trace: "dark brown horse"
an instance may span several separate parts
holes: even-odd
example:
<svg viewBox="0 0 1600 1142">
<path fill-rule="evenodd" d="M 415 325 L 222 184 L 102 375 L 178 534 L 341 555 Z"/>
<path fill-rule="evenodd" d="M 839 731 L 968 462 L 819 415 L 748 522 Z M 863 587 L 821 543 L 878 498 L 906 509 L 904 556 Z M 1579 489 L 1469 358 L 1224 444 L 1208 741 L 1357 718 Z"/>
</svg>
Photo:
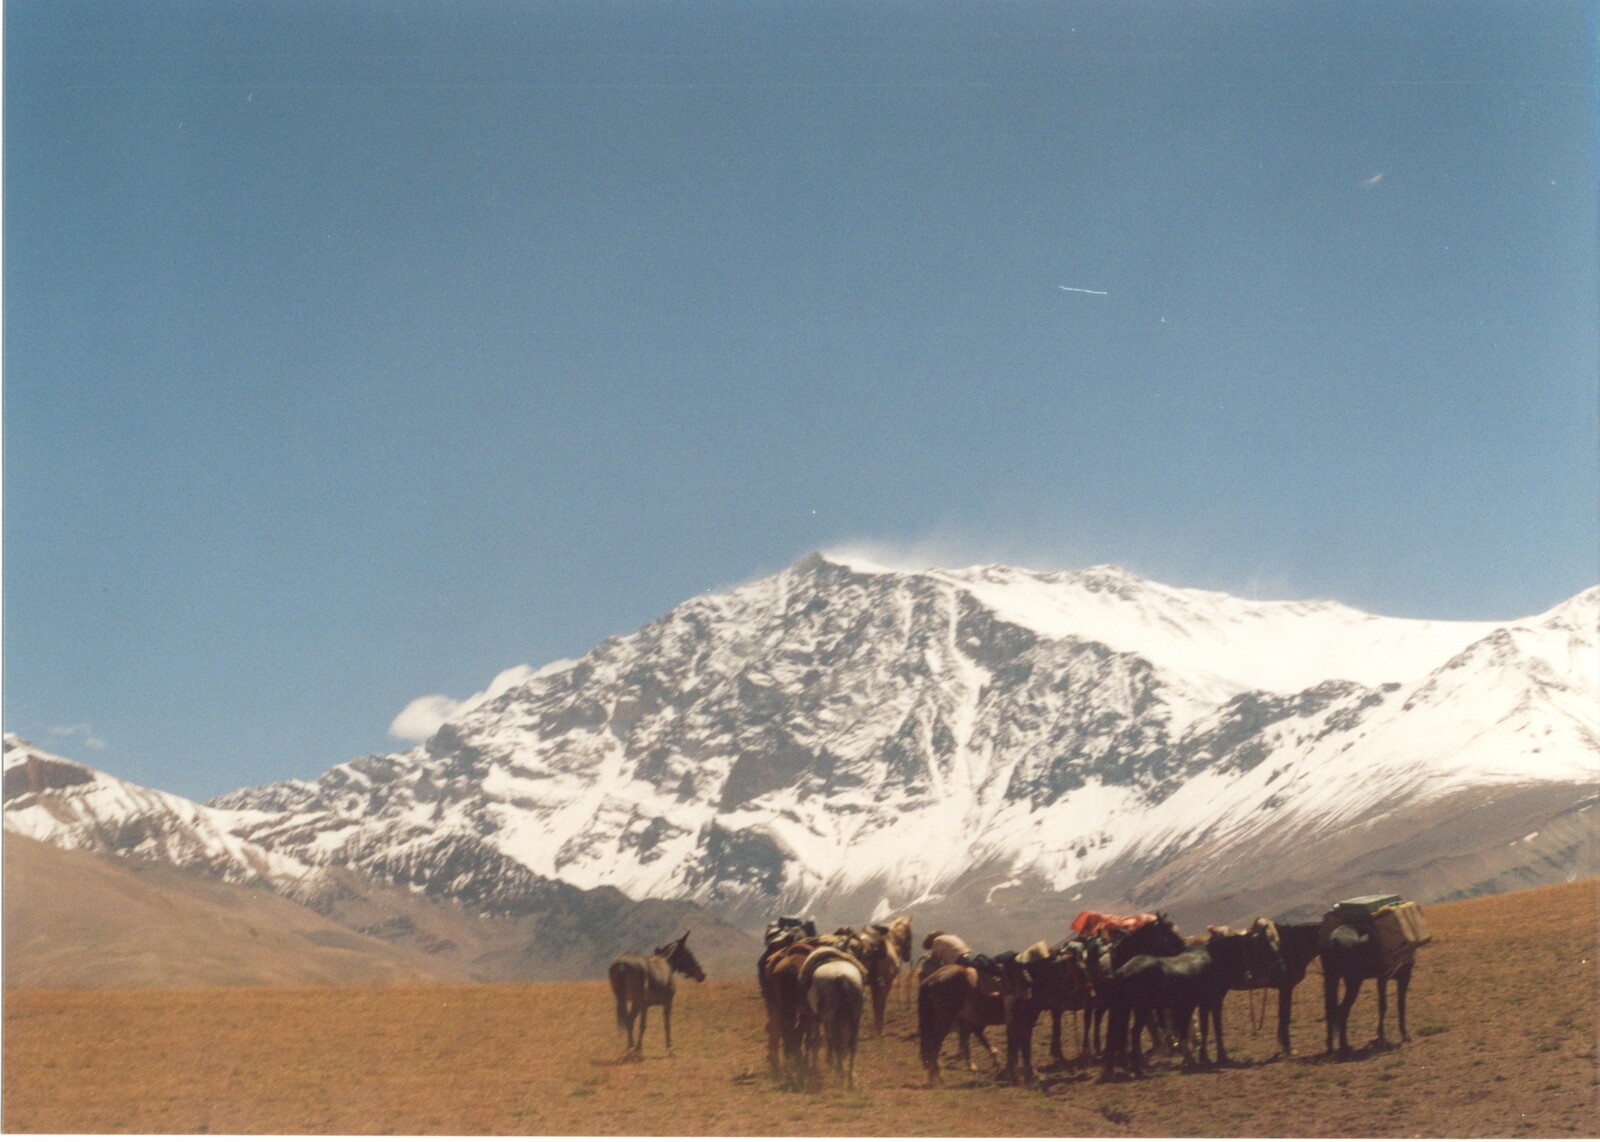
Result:
<svg viewBox="0 0 1600 1142">
<path fill-rule="evenodd" d="M 671 1053 L 671 1014 L 675 991 L 675 974 L 683 974 L 699 982 L 704 982 L 705 974 L 687 946 L 688 930 L 678 940 L 658 948 L 649 958 L 639 953 L 624 953 L 612 962 L 608 973 L 616 1004 L 617 1026 L 627 1034 L 629 1052 L 642 1052 L 648 1007 L 661 1006 L 666 1048 Z M 636 1040 L 634 1029 L 635 1019 L 638 1027 Z"/>
<path fill-rule="evenodd" d="M 1251 931 L 1261 930 L 1271 924 L 1275 929 L 1285 974 L 1276 986 L 1278 996 L 1278 1014 L 1277 1037 L 1280 1056 L 1292 1056 L 1290 1027 L 1293 991 L 1304 979 L 1310 964 L 1317 959 L 1321 949 L 1320 922 L 1294 923 L 1279 923 L 1258 919 L 1251 926 Z M 1247 990 L 1272 989 L 1274 985 L 1264 980 L 1244 985 Z"/>
<path fill-rule="evenodd" d="M 1377 1042 L 1386 1042 L 1384 1028 L 1387 1005 L 1386 987 L 1390 973 L 1386 971 L 1376 933 L 1367 925 L 1340 924 L 1331 931 L 1321 951 L 1321 960 L 1324 979 L 1324 1005 L 1326 1029 L 1326 1052 L 1333 1053 L 1336 1034 L 1341 1055 L 1350 1051 L 1347 1035 L 1349 1014 L 1364 980 L 1374 979 L 1378 990 L 1378 1013 Z M 1410 1041 L 1406 1025 L 1406 1000 L 1414 963 L 1407 958 L 1391 973 L 1396 983 L 1399 1026 L 1402 1042 Z M 1341 981 L 1345 991 L 1343 998 L 1338 997 Z"/>
<path fill-rule="evenodd" d="M 1193 1064 L 1188 1045 L 1189 1022 L 1197 1007 L 1200 1011 L 1201 1063 L 1206 1061 L 1205 1039 L 1208 1020 L 1215 1030 L 1219 1063 L 1227 1060 L 1222 1036 L 1221 1009 L 1225 993 L 1239 981 L 1260 978 L 1281 979 L 1282 964 L 1268 932 L 1214 936 L 1205 943 L 1171 956 L 1136 956 L 1118 968 L 1111 982 L 1110 1024 L 1103 1061 L 1105 1078 L 1110 1078 L 1117 1064 L 1125 1061 L 1134 1074 L 1144 1071 L 1140 1039 L 1143 1027 L 1154 1012 L 1168 1012 L 1187 1066 Z M 1131 1041 L 1128 1032 L 1130 1015 L 1133 1020 Z"/>
<path fill-rule="evenodd" d="M 1058 1010 L 1070 997 L 1074 962 L 1064 955 L 1055 953 L 1041 940 L 1020 953 L 1005 953 L 996 957 L 975 957 L 973 965 L 981 975 L 996 980 L 1003 1005 L 1007 1040 L 1007 1062 L 999 1077 L 1009 1081 L 1020 1079 L 1025 1086 L 1033 1086 L 1035 1079 L 1032 1062 L 1032 1042 L 1038 1018 L 1046 1010 Z M 1057 1014 L 1057 1050 L 1059 1046 L 1059 1018 Z"/>
<path fill-rule="evenodd" d="M 1206 1039 L 1208 1016 L 1215 1035 L 1218 1063 L 1225 1066 L 1229 1062 L 1223 1040 L 1222 1023 L 1223 999 L 1228 991 L 1278 987 L 1284 978 L 1285 967 L 1281 954 L 1278 931 L 1272 921 L 1257 921 L 1247 932 L 1213 928 L 1205 945 L 1219 966 L 1216 976 L 1216 988 L 1209 1001 L 1199 1005 L 1200 1057 L 1202 1064 L 1206 1062 Z M 1187 1020 L 1187 1013 L 1174 1013 Z"/>
<path fill-rule="evenodd" d="M 1123 935 L 1112 938 L 1110 950 L 1110 961 L 1114 971 L 1133 958 L 1140 955 L 1167 956 L 1175 955 L 1185 950 L 1186 944 L 1177 927 L 1165 913 L 1157 913 L 1154 920 L 1147 922 Z"/>
</svg>

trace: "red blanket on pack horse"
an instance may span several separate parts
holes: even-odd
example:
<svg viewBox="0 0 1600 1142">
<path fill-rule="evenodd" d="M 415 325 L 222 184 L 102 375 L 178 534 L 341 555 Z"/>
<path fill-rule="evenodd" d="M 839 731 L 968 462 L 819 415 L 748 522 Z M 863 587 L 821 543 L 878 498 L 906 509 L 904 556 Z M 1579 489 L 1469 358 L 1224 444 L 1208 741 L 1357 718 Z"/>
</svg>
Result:
<svg viewBox="0 0 1600 1142">
<path fill-rule="evenodd" d="M 1070 925 L 1080 938 L 1099 936 L 1109 941 L 1114 941 L 1148 923 L 1157 919 L 1154 914 L 1144 913 L 1127 916 L 1120 916 L 1085 910 Z"/>
</svg>

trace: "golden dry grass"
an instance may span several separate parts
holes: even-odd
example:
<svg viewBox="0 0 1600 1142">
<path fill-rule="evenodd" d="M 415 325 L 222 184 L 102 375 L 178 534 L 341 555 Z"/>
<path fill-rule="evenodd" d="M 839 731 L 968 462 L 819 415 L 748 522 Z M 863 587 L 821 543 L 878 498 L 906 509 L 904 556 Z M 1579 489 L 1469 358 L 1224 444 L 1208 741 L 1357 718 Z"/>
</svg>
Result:
<svg viewBox="0 0 1600 1142">
<path fill-rule="evenodd" d="M 664 1055 L 656 1012 L 643 1061 L 625 1061 L 604 983 L 353 988 L 7 992 L 5 1006 L 3 1127 L 7 1132 L 188 1133 L 1098 1136 L 1600 1136 L 1596 1046 L 1600 1033 L 1596 883 L 1587 882 L 1429 908 L 1436 941 L 1422 953 L 1411 997 L 1412 1043 L 1385 1050 L 1364 1047 L 1342 1062 L 1321 1057 L 1320 981 L 1314 974 L 1297 994 L 1296 1058 L 1273 1061 L 1272 1023 L 1252 1034 L 1245 995 L 1229 999 L 1230 1040 L 1238 1067 L 1189 1073 L 1163 1062 L 1147 1080 L 1103 1084 L 1093 1068 L 1046 1072 L 1038 1090 L 998 1087 L 986 1073 L 950 1072 L 942 1089 L 923 1089 L 910 1011 L 893 1004 L 887 1036 L 863 1042 L 855 1092 L 783 1093 L 765 1077 L 761 1005 L 750 977 L 682 985 L 675 1021 L 676 1055 Z M 1352 1043 L 1367 1043 L 1376 1022 L 1370 985 L 1352 1016 Z"/>
</svg>

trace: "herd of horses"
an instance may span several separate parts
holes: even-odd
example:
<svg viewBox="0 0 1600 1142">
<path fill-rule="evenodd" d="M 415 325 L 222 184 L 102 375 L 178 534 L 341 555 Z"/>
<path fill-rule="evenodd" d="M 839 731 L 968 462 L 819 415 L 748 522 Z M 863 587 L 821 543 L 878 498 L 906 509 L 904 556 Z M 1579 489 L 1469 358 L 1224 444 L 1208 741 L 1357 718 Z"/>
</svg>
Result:
<svg viewBox="0 0 1600 1142">
<path fill-rule="evenodd" d="M 773 1079 L 796 1090 L 818 1086 L 826 1066 L 836 1081 L 853 1087 L 857 1043 L 868 1003 L 877 1035 L 882 1036 L 886 1005 L 899 980 L 915 997 L 920 1058 L 931 1086 L 940 1082 L 940 1055 L 949 1032 L 956 1030 L 962 1063 L 971 1071 L 970 1038 L 979 1040 L 1004 1081 L 1034 1084 L 1032 1044 L 1038 1021 L 1047 1012 L 1052 1020 L 1050 1055 L 1058 1066 L 1070 1065 L 1062 1050 L 1062 1017 L 1072 1011 L 1083 1017 L 1077 1064 L 1099 1059 L 1104 1079 L 1145 1072 L 1144 1042 L 1182 1053 L 1185 1068 L 1197 1065 L 1190 1034 L 1198 1028 L 1198 1065 L 1209 1065 L 1208 1040 L 1214 1041 L 1217 1064 L 1229 1063 L 1223 1037 L 1223 999 L 1230 990 L 1276 990 L 1278 997 L 1277 1041 L 1280 1055 L 1292 1055 L 1289 1031 L 1293 991 L 1319 960 L 1324 982 L 1325 1051 L 1349 1053 L 1348 1016 L 1364 980 L 1377 982 L 1379 1042 L 1384 1040 L 1388 979 L 1395 979 L 1400 1035 L 1406 1041 L 1406 999 L 1413 964 L 1386 965 L 1373 932 L 1362 924 L 1278 923 L 1260 918 L 1243 931 L 1213 926 L 1204 935 L 1185 937 L 1165 914 L 1120 918 L 1086 912 L 1067 939 L 991 956 L 971 952 L 959 938 L 934 931 L 921 944 L 928 953 L 912 964 L 912 916 L 819 935 L 813 922 L 783 917 L 769 926 L 756 975 L 766 1009 L 767 1061 Z M 632 952 L 616 958 L 609 971 L 619 1029 L 626 1033 L 629 1052 L 642 1052 L 647 1010 L 659 1005 L 669 1054 L 675 975 L 705 980 L 685 934 L 647 956 Z M 994 1025 L 1005 1028 L 1006 1060 L 1002 1066 L 984 1031 Z"/>
</svg>

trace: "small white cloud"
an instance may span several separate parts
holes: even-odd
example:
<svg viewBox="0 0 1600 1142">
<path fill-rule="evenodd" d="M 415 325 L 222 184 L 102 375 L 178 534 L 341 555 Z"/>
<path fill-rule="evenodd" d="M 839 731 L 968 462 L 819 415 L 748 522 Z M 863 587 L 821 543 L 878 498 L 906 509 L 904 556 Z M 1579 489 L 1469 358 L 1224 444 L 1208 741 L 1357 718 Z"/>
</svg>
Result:
<svg viewBox="0 0 1600 1142">
<path fill-rule="evenodd" d="M 539 672 L 524 663 L 500 672 L 485 690 L 461 700 L 438 694 L 426 695 L 413 700 L 394 718 L 388 731 L 391 737 L 408 741 L 423 741 L 432 736 L 442 725 L 536 676 Z"/>
<path fill-rule="evenodd" d="M 57 737 L 69 739 L 77 742 L 86 748 L 97 750 L 103 750 L 107 747 L 107 743 L 93 731 L 92 727 L 87 722 L 68 725 L 60 725 L 51 727 L 51 733 Z"/>
<path fill-rule="evenodd" d="M 1364 189 L 1370 189 L 1376 187 L 1383 178 L 1385 172 L 1380 171 L 1359 182 L 1358 186 Z"/>
</svg>

